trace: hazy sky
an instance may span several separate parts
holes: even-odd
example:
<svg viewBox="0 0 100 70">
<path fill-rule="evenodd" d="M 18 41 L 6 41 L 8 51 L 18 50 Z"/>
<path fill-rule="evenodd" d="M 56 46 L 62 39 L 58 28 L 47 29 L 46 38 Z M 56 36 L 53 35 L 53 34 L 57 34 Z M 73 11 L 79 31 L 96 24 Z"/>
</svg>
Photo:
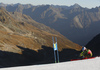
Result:
<svg viewBox="0 0 100 70">
<path fill-rule="evenodd" d="M 100 0 L 0 0 L 0 2 L 7 4 L 12 4 L 13 2 L 13 4 L 17 3 L 26 4 L 39 5 L 45 4 L 49 4 L 52 5 L 50 4 L 57 5 L 64 5 L 68 6 L 72 5 L 76 3 L 82 6 L 82 7 L 86 7 L 90 8 L 93 7 L 100 6 Z"/>
</svg>

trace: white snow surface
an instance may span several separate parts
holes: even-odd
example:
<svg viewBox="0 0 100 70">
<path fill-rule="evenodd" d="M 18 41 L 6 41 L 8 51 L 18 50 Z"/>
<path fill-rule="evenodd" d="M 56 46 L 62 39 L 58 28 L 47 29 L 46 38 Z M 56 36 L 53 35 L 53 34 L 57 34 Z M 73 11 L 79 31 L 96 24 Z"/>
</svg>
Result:
<svg viewBox="0 0 100 70">
<path fill-rule="evenodd" d="M 37 65 L 25 66 L 15 67 L 5 68 L 1 68 L 0 70 L 100 70 L 100 57 L 97 57 L 93 59 L 87 59 L 74 61 L 70 61 L 58 63 L 46 64 Z"/>
</svg>

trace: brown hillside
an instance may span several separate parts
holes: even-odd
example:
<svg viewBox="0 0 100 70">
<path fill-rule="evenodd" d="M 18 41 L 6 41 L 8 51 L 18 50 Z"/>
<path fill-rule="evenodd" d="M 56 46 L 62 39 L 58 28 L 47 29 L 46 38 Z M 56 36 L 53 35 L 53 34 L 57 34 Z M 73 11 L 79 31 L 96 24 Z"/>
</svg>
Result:
<svg viewBox="0 0 100 70">
<path fill-rule="evenodd" d="M 73 49 L 80 50 L 80 46 L 70 41 L 66 38 L 63 36 L 58 32 L 42 24 L 38 23 L 30 18 L 31 17 L 15 12 L 13 14 L 8 12 L 3 8 L 0 8 L 0 44 L 1 48 L 0 49 L 4 51 L 8 51 L 17 53 L 21 53 L 22 49 L 21 51 L 17 46 L 16 48 L 16 45 L 21 46 L 25 48 L 27 48 L 37 51 L 40 49 L 42 49 L 41 46 L 44 45 L 50 47 L 52 47 L 52 36 L 56 36 L 58 39 L 58 43 L 59 51 L 60 51 L 64 48 L 69 48 Z"/>
</svg>

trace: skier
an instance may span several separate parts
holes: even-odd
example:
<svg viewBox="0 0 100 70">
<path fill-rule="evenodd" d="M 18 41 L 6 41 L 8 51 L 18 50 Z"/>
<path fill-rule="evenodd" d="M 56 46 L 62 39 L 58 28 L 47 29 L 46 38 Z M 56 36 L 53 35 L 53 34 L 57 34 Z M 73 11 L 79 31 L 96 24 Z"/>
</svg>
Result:
<svg viewBox="0 0 100 70">
<path fill-rule="evenodd" d="M 92 53 L 91 50 L 86 48 L 87 47 L 82 47 L 82 52 L 80 53 L 80 57 L 87 58 L 92 57 Z"/>
</svg>

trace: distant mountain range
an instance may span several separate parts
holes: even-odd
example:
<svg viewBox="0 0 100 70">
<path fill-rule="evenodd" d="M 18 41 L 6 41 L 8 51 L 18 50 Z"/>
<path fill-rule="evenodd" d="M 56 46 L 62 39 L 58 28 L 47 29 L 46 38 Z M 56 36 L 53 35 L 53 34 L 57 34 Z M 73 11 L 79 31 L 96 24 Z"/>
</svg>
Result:
<svg viewBox="0 0 100 70">
<path fill-rule="evenodd" d="M 53 28 L 58 31 L 72 41 L 78 44 L 82 45 L 86 45 L 93 37 L 99 33 L 100 33 L 100 7 L 92 8 L 93 9 L 84 8 L 77 4 L 75 4 L 71 6 L 67 6 L 51 5 L 42 5 L 34 6 L 30 4 L 9 4 L 7 5 L 2 3 L 1 5 L 0 3 L 0 7 L 1 6 L 5 7 L 6 10 L 10 12 L 17 12 L 28 15 L 29 16 L 36 21 L 40 23 L 42 23 L 52 28 Z"/>
</svg>

